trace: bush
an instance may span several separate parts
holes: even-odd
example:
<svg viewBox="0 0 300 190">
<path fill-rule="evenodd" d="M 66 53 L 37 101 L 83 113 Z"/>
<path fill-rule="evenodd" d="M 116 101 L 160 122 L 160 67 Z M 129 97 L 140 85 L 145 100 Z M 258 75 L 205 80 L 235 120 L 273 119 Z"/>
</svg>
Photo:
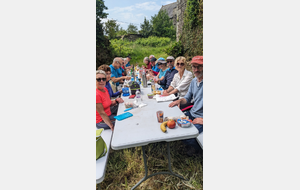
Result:
<svg viewBox="0 0 300 190">
<path fill-rule="evenodd" d="M 170 44 L 171 40 L 170 38 L 166 37 L 161 37 L 151 36 L 147 38 L 140 38 L 138 39 L 133 43 L 145 46 L 157 47 L 158 46 L 164 46 Z"/>
<path fill-rule="evenodd" d="M 181 42 L 182 41 L 179 41 L 174 43 L 169 47 L 164 50 L 164 51 L 167 55 L 171 55 L 176 58 L 176 57 L 181 56 L 185 55 L 184 54 L 184 48 Z"/>
</svg>

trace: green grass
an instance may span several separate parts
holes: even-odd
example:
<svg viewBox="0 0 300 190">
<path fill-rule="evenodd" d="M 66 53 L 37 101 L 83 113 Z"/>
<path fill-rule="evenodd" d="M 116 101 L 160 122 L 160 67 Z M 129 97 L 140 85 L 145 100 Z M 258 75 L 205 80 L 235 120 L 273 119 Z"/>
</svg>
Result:
<svg viewBox="0 0 300 190">
<path fill-rule="evenodd" d="M 183 190 L 194 189 L 203 190 L 203 160 L 201 155 L 190 157 L 184 154 L 187 150 L 181 141 L 170 142 L 171 165 L 173 172 L 174 172 L 189 180 L 186 181 L 174 176 L 165 174 L 153 176 L 145 181 L 136 188 L 137 190 L 142 189 L 151 189 L 155 190 L 157 189 L 161 190 L 174 189 Z M 107 165 L 105 177 L 104 181 L 101 184 L 101 189 L 117 190 L 130 189 L 145 176 L 142 152 L 142 148 L 139 147 L 115 151 L 111 149 Z M 163 171 L 168 171 L 167 150 L 167 144 L 163 142 L 161 143 L 157 143 L 146 146 L 146 150 L 148 170 L 148 175 Z M 158 146 L 153 149 L 154 145 Z"/>
</svg>

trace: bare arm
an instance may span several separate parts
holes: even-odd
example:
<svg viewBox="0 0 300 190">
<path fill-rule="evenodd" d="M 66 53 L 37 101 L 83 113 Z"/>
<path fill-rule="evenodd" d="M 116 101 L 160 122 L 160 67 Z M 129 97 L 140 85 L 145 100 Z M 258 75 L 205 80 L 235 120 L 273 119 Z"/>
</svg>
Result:
<svg viewBox="0 0 300 190">
<path fill-rule="evenodd" d="M 180 109 L 180 104 L 186 104 L 187 102 L 188 101 L 184 98 L 181 99 L 177 100 L 172 102 L 172 103 L 169 104 L 169 107 L 173 107 L 177 105 Z"/>
<path fill-rule="evenodd" d="M 126 80 L 130 80 L 130 77 L 124 76 L 117 78 L 116 77 L 112 77 L 111 80 L 115 83 L 119 82 L 123 82 L 123 80 L 128 79 Z"/>
<path fill-rule="evenodd" d="M 163 95 L 166 96 L 177 93 L 178 91 L 179 90 L 175 89 L 171 86 L 170 85 L 168 89 L 163 91 Z"/>
<path fill-rule="evenodd" d="M 102 103 L 97 103 L 96 105 L 96 109 L 97 111 L 100 115 L 103 120 L 111 129 L 113 132 L 114 127 L 106 113 L 105 113 Z"/>
</svg>

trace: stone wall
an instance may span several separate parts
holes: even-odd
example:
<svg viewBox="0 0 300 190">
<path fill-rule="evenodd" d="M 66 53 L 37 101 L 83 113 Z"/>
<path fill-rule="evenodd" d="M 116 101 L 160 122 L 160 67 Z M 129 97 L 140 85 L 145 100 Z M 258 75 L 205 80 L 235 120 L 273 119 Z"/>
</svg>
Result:
<svg viewBox="0 0 300 190">
<path fill-rule="evenodd" d="M 187 0 L 177 0 L 177 6 L 175 11 L 173 12 L 176 12 L 177 19 L 176 30 L 176 41 L 178 41 L 181 33 L 182 33 L 182 31 L 184 20 L 184 13 L 186 8 Z"/>
</svg>

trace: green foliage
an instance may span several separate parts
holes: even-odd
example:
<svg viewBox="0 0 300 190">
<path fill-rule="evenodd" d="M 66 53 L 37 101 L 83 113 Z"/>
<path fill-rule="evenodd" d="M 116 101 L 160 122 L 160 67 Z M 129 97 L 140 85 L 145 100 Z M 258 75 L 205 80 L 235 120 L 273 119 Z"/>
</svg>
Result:
<svg viewBox="0 0 300 190">
<path fill-rule="evenodd" d="M 119 24 L 117 24 L 116 20 L 108 20 L 105 24 L 104 30 L 109 39 L 115 38 L 117 35 L 118 30 L 119 32 Z"/>
<path fill-rule="evenodd" d="M 117 33 L 117 37 L 118 36 L 126 35 L 127 33 L 127 31 L 121 27 Z"/>
<path fill-rule="evenodd" d="M 133 42 L 126 40 L 116 39 L 110 40 L 111 44 L 112 51 L 113 57 L 125 57 L 129 54 L 132 58 L 133 59 L 129 62 L 132 64 L 139 63 L 139 65 L 145 64 L 143 62 L 144 57 L 150 57 L 148 56 L 152 54 L 156 57 L 162 57 L 166 58 L 168 55 L 163 51 L 169 46 L 165 44 L 175 43 L 169 38 L 150 37 L 148 38 L 139 39 Z M 158 45 L 158 41 L 163 41 L 166 43 L 160 43 L 159 45 L 155 46 L 146 45 L 148 44 L 152 44 L 157 43 Z M 155 42 L 151 42 L 152 39 Z"/>
<path fill-rule="evenodd" d="M 181 34 L 180 39 L 184 47 L 185 56 L 187 57 L 190 56 L 203 55 L 203 0 L 187 0 L 187 5 L 185 10 L 184 23 L 183 29 Z"/>
<path fill-rule="evenodd" d="M 128 55 L 132 55 L 133 51 L 133 49 L 129 47 L 132 43 L 131 42 L 127 40 L 123 40 L 113 39 L 114 40 L 110 40 L 111 44 L 111 48 L 113 49 L 113 53 L 115 56 L 113 57 L 126 57 Z"/>
<path fill-rule="evenodd" d="M 199 15 L 203 15 L 203 0 L 189 0 L 187 1 L 186 10 L 186 14 L 185 21 L 188 21 L 184 23 L 190 24 L 191 28 L 196 28 L 198 26 L 202 26 L 203 24 L 203 20 L 201 19 L 199 19 Z"/>
<path fill-rule="evenodd" d="M 141 29 L 139 33 L 143 35 L 145 37 L 149 37 L 151 35 L 153 28 L 149 20 L 145 19 L 147 18 L 145 16 L 144 21 L 141 25 L 140 23 L 140 27 Z"/>
<path fill-rule="evenodd" d="M 103 11 L 107 9 L 108 8 L 104 5 L 104 1 L 102 0 L 96 0 L 96 70 L 100 65 L 109 63 L 112 61 L 111 54 L 110 43 L 108 39 L 104 36 L 103 25 L 101 22 L 101 19 L 106 18 L 108 14 Z"/>
<path fill-rule="evenodd" d="M 171 55 L 176 58 L 176 57 L 181 56 L 185 55 L 184 54 L 184 48 L 181 42 L 182 41 L 177 41 L 179 42 L 176 42 L 172 44 L 167 49 L 166 47 L 165 52 L 167 55 Z"/>
<path fill-rule="evenodd" d="M 171 43 L 171 39 L 167 37 L 161 37 L 151 36 L 147 38 L 140 38 L 135 41 L 134 42 L 134 43 L 145 46 L 157 47 L 158 46 L 163 46 L 167 45 Z"/>
<path fill-rule="evenodd" d="M 128 25 L 127 32 L 129 34 L 138 34 L 138 28 L 134 25 L 131 23 Z"/>
<path fill-rule="evenodd" d="M 106 18 L 108 14 L 109 13 L 105 13 L 102 11 L 107 10 L 107 8 L 104 4 L 104 1 L 102 0 L 96 0 L 96 19 Z"/>
<path fill-rule="evenodd" d="M 101 19 L 104 18 L 106 18 L 108 14 L 103 12 L 108 8 L 104 5 L 104 1 L 102 0 L 96 0 L 96 45 L 104 47 L 104 40 L 105 40 L 103 32 L 103 24 L 101 23 Z"/>
<path fill-rule="evenodd" d="M 160 37 L 168 37 L 172 39 L 175 39 L 176 37 L 176 32 L 172 22 L 169 17 L 165 9 L 164 11 L 159 11 L 159 13 L 154 15 L 155 16 L 151 16 L 151 22 L 153 29 L 153 35 Z"/>
</svg>

